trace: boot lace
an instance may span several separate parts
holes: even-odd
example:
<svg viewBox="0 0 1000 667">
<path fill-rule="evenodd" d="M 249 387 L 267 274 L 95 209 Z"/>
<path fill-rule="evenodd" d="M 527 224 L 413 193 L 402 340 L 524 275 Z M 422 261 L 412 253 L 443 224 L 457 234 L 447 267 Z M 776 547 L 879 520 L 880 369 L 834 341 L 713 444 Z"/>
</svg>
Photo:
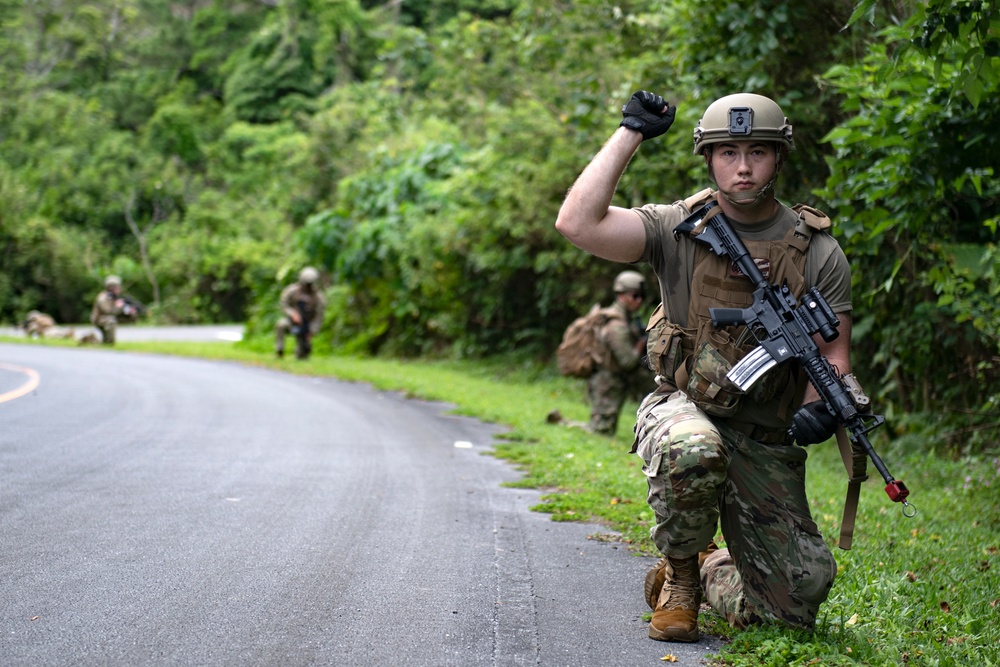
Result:
<svg viewBox="0 0 1000 667">
<path fill-rule="evenodd" d="M 695 567 L 697 561 L 696 557 L 691 559 L 679 560 L 670 560 L 669 565 L 665 571 L 666 577 L 663 588 L 669 593 L 668 599 L 662 608 L 666 610 L 679 609 L 688 609 L 697 608 L 699 603 L 698 596 L 700 585 Z"/>
</svg>

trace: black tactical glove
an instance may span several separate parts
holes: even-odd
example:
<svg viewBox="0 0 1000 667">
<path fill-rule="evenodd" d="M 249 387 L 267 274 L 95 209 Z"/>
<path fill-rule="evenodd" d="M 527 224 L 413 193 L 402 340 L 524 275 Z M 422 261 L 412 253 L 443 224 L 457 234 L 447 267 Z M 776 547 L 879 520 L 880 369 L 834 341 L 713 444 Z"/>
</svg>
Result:
<svg viewBox="0 0 1000 667">
<path fill-rule="evenodd" d="M 619 125 L 640 132 L 645 140 L 659 136 L 665 133 L 673 123 L 676 111 L 676 107 L 669 106 L 661 96 L 647 91 L 639 91 L 634 94 L 626 105 L 622 106 L 623 119 Z"/>
<path fill-rule="evenodd" d="M 838 424 L 836 417 L 831 413 L 823 401 L 818 400 L 802 406 L 793 417 L 792 423 L 789 429 L 789 434 L 800 445 L 808 445 L 823 442 L 830 438 L 836 431 Z"/>
</svg>

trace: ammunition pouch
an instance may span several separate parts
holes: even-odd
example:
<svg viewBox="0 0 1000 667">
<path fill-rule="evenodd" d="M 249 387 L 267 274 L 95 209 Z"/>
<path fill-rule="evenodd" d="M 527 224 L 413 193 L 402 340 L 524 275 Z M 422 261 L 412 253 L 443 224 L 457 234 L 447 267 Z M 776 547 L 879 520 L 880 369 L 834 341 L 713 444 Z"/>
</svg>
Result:
<svg viewBox="0 0 1000 667">
<path fill-rule="evenodd" d="M 732 382 L 726 376 L 729 371 L 745 354 L 737 345 L 728 332 L 723 330 L 713 330 L 706 333 L 690 361 L 685 391 L 705 413 L 718 417 L 729 417 L 737 411 L 743 392 Z"/>
<path fill-rule="evenodd" d="M 661 382 L 665 382 L 677 387 L 676 374 L 678 369 L 689 352 L 687 349 L 692 340 L 691 333 L 683 328 L 667 321 L 662 302 L 652 314 L 646 328 L 647 338 L 647 349 L 646 362 L 649 369 L 659 376 Z"/>
</svg>

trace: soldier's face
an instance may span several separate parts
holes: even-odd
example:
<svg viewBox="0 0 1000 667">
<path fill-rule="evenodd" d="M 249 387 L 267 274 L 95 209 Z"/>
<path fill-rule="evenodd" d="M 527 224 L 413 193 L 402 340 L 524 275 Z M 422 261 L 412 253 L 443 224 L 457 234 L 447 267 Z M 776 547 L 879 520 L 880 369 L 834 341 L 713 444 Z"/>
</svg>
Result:
<svg viewBox="0 0 1000 667">
<path fill-rule="evenodd" d="M 634 312 L 641 308 L 643 301 L 643 294 L 637 290 L 632 292 L 627 292 L 623 293 L 624 302 L 626 307 L 630 312 Z"/>
<path fill-rule="evenodd" d="M 719 188 L 728 194 L 737 195 L 741 192 L 751 193 L 759 191 L 775 176 L 777 169 L 777 154 L 773 143 L 757 141 L 735 141 L 716 144 L 708 157 L 710 169 Z"/>
</svg>

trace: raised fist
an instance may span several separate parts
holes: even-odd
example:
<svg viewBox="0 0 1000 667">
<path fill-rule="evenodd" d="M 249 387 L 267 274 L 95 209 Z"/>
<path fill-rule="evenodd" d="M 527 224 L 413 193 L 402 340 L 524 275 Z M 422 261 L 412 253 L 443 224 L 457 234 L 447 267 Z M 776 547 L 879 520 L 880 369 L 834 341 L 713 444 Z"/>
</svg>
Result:
<svg viewBox="0 0 1000 667">
<path fill-rule="evenodd" d="M 619 125 L 640 132 L 644 140 L 656 137 L 665 133 L 673 122 L 677 107 L 672 107 L 659 95 L 646 91 L 640 91 L 633 94 L 629 102 L 622 107 L 623 119 Z"/>
</svg>

